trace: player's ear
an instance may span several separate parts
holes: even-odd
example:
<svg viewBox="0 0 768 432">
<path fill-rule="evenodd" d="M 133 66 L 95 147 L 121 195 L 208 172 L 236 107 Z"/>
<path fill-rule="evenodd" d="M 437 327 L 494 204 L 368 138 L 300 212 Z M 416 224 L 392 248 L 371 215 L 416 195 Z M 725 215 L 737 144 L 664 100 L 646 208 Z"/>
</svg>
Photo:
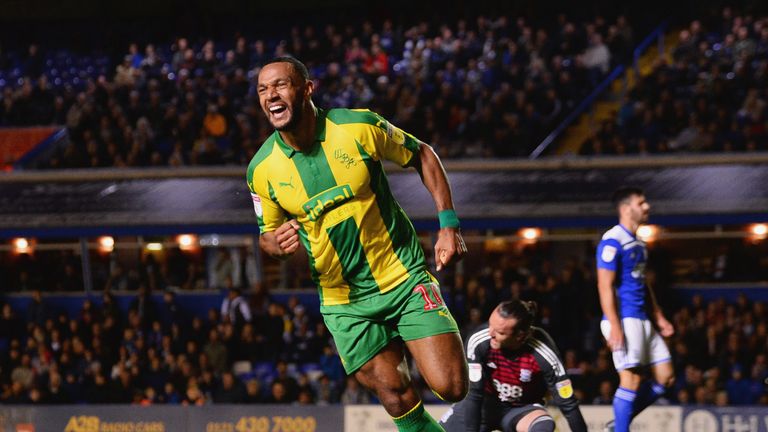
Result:
<svg viewBox="0 0 768 432">
<path fill-rule="evenodd" d="M 305 96 L 310 97 L 312 96 L 314 89 L 314 82 L 311 80 L 307 80 L 305 84 Z"/>
</svg>

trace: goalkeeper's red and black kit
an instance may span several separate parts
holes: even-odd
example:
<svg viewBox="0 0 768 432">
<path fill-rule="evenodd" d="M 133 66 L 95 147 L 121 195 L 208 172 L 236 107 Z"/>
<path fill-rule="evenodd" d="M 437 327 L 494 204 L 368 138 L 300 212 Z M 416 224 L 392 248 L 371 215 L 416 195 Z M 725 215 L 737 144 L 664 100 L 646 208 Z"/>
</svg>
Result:
<svg viewBox="0 0 768 432">
<path fill-rule="evenodd" d="M 469 393 L 463 401 L 455 405 L 450 413 L 443 417 L 443 424 L 447 431 L 489 431 L 502 428 L 502 424 L 515 423 L 530 411 L 542 408 L 545 394 L 549 391 L 555 403 L 566 417 L 572 432 L 586 432 L 587 428 L 574 393 L 571 381 L 567 375 L 556 347 L 550 336 L 541 328 L 533 327 L 531 334 L 521 348 L 515 351 L 491 348 L 489 331 L 487 326 L 469 337 L 466 349 L 469 368 L 470 386 Z"/>
</svg>

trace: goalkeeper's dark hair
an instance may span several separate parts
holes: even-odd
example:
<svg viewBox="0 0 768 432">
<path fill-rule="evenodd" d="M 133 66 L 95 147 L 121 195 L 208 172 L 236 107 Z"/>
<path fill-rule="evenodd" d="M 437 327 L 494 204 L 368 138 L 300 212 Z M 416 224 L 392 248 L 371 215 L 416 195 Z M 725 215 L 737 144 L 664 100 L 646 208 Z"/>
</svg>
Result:
<svg viewBox="0 0 768 432">
<path fill-rule="evenodd" d="M 517 322 L 515 326 L 515 331 L 522 331 L 527 332 L 535 320 L 538 308 L 536 303 L 533 301 L 510 300 L 502 302 L 498 305 L 498 312 L 501 317 L 506 319 L 510 319 L 514 318 Z"/>
<path fill-rule="evenodd" d="M 296 72 L 306 81 L 310 80 L 308 68 L 299 60 L 291 56 L 281 56 L 272 59 L 266 62 L 262 67 L 275 63 L 287 63 L 291 64 Z"/>
<path fill-rule="evenodd" d="M 615 207 L 625 203 L 633 196 L 643 196 L 645 192 L 641 188 L 633 186 L 625 186 L 618 189 L 614 192 L 612 197 L 612 201 Z"/>
</svg>

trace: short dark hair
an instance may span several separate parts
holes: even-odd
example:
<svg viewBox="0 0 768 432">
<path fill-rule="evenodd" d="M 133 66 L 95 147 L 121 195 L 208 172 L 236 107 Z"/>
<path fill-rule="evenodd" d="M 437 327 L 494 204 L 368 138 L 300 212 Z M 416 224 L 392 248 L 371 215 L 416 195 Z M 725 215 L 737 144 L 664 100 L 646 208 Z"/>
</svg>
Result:
<svg viewBox="0 0 768 432">
<path fill-rule="evenodd" d="M 612 197 L 612 201 L 615 207 L 625 203 L 628 199 L 635 195 L 639 196 L 643 196 L 645 192 L 641 188 L 633 186 L 625 186 L 618 189 L 614 192 Z"/>
<path fill-rule="evenodd" d="M 275 63 L 287 63 L 291 64 L 296 72 L 306 81 L 310 80 L 309 76 L 309 72 L 306 66 L 302 62 L 295 58 L 291 56 L 281 56 L 272 59 L 266 62 L 262 67 Z"/>
<path fill-rule="evenodd" d="M 498 306 L 498 312 L 501 317 L 507 319 L 516 319 L 515 331 L 520 331 L 527 332 L 530 328 L 536 316 L 537 310 L 537 304 L 532 301 L 511 300 L 502 302 Z"/>
</svg>

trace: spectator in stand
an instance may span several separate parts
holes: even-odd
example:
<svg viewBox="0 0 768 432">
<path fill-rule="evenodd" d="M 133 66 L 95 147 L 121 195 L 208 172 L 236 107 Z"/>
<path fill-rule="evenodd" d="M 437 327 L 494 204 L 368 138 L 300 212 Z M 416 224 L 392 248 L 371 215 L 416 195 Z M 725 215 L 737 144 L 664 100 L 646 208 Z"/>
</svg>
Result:
<svg viewBox="0 0 768 432">
<path fill-rule="evenodd" d="M 246 299 L 242 296 L 239 288 L 230 288 L 225 299 L 223 301 L 221 307 L 221 316 L 223 321 L 231 324 L 235 327 L 236 333 L 239 337 L 242 328 L 246 323 L 250 323 L 252 319 L 250 308 Z"/>
<path fill-rule="evenodd" d="M 237 404 L 245 402 L 246 396 L 246 392 L 241 382 L 236 378 L 232 372 L 226 371 L 221 375 L 221 379 L 218 387 L 214 390 L 212 400 L 215 403 Z"/>
<path fill-rule="evenodd" d="M 314 392 L 317 396 L 317 404 L 324 405 L 338 403 L 339 397 L 336 383 L 330 379 L 327 375 L 323 374 L 319 378 L 314 384 L 315 386 Z"/>
<path fill-rule="evenodd" d="M 250 379 L 246 382 L 245 389 L 245 395 L 242 403 L 252 404 L 256 404 L 265 403 L 265 399 L 262 393 L 261 388 L 261 382 L 256 379 Z"/>
<path fill-rule="evenodd" d="M 32 293 L 32 301 L 27 309 L 27 318 L 28 328 L 32 325 L 40 326 L 40 327 L 44 326 L 45 322 L 50 316 L 48 308 L 43 300 L 42 295 L 39 289 L 35 289 Z"/>
<path fill-rule="evenodd" d="M 139 286 L 137 295 L 132 301 L 129 309 L 135 313 L 140 325 L 142 329 L 149 329 L 151 323 L 157 319 L 156 307 L 152 298 L 149 290 L 146 285 L 143 284 Z"/>
<path fill-rule="evenodd" d="M 582 60 L 585 66 L 589 69 L 590 73 L 593 77 L 591 81 L 593 85 L 598 84 L 600 78 L 609 72 L 611 61 L 610 52 L 607 46 L 604 44 L 602 36 L 598 33 L 593 33 L 590 38 L 589 45 L 583 56 Z"/>
<path fill-rule="evenodd" d="M 227 133 L 227 123 L 226 119 L 219 111 L 219 107 L 215 104 L 208 104 L 207 112 L 203 120 L 203 126 L 206 133 L 210 136 L 215 138 L 219 138 L 223 136 Z"/>
<path fill-rule="evenodd" d="M 224 372 L 229 364 L 228 357 L 229 353 L 226 346 L 220 341 L 220 337 L 218 329 L 212 327 L 209 331 L 208 341 L 204 346 L 203 350 L 211 366 L 216 374 L 220 374 Z"/>
<path fill-rule="evenodd" d="M 605 381 L 600 382 L 598 395 L 593 399 L 592 404 L 595 405 L 612 405 L 613 401 L 613 396 L 615 392 L 615 389 L 611 381 Z"/>
<path fill-rule="evenodd" d="M 373 403 L 371 397 L 367 390 L 361 386 L 354 376 L 351 375 L 346 378 L 346 385 L 341 395 L 340 402 L 345 405 L 367 404 Z"/>
<path fill-rule="evenodd" d="M 285 386 L 282 382 L 275 381 L 270 385 L 271 391 L 270 396 L 267 398 L 266 403 L 273 404 L 288 404 L 294 402 L 288 398 L 287 393 Z"/>
<path fill-rule="evenodd" d="M 299 388 L 297 380 L 288 373 L 288 365 L 285 361 L 279 360 L 276 364 L 276 371 L 277 375 L 272 381 L 271 386 L 273 389 L 273 397 L 275 396 L 274 391 L 274 385 L 277 383 L 281 385 L 283 394 L 282 397 L 287 403 L 291 403 L 297 400 Z"/>
</svg>

